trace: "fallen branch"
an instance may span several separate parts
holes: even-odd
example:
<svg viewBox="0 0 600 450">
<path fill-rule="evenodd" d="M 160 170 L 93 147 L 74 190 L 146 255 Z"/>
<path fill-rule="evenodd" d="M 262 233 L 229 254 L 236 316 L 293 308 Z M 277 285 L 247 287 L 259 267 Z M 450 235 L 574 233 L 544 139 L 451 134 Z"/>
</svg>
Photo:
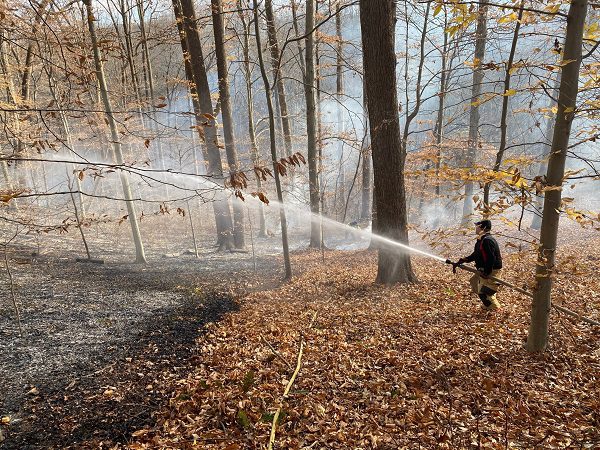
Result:
<svg viewBox="0 0 600 450">
<path fill-rule="evenodd" d="M 282 360 L 291 371 L 292 367 L 291 364 L 272 346 L 262 335 L 260 337 L 263 342 L 268 346 L 275 356 L 276 356 Z"/>
<path fill-rule="evenodd" d="M 300 370 L 305 342 L 304 335 L 301 335 L 300 346 L 299 351 L 297 357 L 297 362 L 295 370 L 287 384 L 272 422 L 271 430 L 268 447 L 268 450 L 272 450 L 275 442 L 276 428 L 280 413 L 283 405 L 283 401 L 286 399 L 293 384 Z M 308 330 L 312 327 L 316 318 L 317 312 L 314 312 L 313 316 L 309 325 Z"/>
</svg>

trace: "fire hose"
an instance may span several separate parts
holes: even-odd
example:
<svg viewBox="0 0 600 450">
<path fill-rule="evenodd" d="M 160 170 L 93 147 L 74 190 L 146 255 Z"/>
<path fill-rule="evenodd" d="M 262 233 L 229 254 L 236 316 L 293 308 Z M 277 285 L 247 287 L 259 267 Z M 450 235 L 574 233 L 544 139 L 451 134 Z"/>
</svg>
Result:
<svg viewBox="0 0 600 450">
<path fill-rule="evenodd" d="M 593 325 L 600 326 L 600 322 L 583 316 L 573 311 L 559 305 L 557 305 L 551 302 L 551 306 L 562 313 L 572 316 L 582 321 Z M 496 277 L 491 276 L 488 278 L 499 284 L 505 286 L 525 295 L 528 297 L 533 298 L 533 293 Z M 452 265 L 454 274 L 457 268 L 473 273 L 481 273 L 477 269 L 446 259 L 445 263 Z"/>
</svg>

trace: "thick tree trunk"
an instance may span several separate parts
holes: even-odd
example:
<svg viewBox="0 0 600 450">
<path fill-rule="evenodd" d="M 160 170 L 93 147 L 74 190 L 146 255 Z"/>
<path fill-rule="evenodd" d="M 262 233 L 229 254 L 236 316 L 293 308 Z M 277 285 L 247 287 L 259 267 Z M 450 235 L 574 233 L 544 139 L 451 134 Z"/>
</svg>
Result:
<svg viewBox="0 0 600 450">
<path fill-rule="evenodd" d="M 544 207 L 540 236 L 540 242 L 536 267 L 537 286 L 534 292 L 527 344 L 527 350 L 533 352 L 545 349 L 548 341 L 548 327 L 551 302 L 551 294 L 560 215 L 562 189 L 568 145 L 572 123 L 575 117 L 575 112 L 582 53 L 582 40 L 588 4 L 587 0 L 572 0 L 568 14 L 563 59 L 566 63 L 562 68 L 557 114 L 547 172 L 547 185 L 549 189 L 545 192 Z"/>
<path fill-rule="evenodd" d="M 305 24 L 306 40 L 305 57 L 306 75 L 304 81 L 304 88 L 306 103 L 307 139 L 307 148 L 309 179 L 309 186 L 310 208 L 312 214 L 318 215 L 320 211 L 319 205 L 320 201 L 320 191 L 318 179 L 317 132 L 316 107 L 315 94 L 314 90 L 315 80 L 314 41 L 314 33 L 310 31 L 313 30 L 315 23 L 315 0 L 307 0 L 306 5 L 306 19 Z M 319 221 L 311 220 L 310 248 L 319 248 L 321 239 L 320 226 Z"/>
<path fill-rule="evenodd" d="M 473 172 L 473 167 L 476 162 L 476 156 L 479 139 L 478 135 L 480 115 L 479 112 L 479 100 L 484 73 L 482 68 L 482 64 L 485 56 L 485 48 L 487 36 L 487 7 L 484 1 L 480 1 L 478 9 L 478 17 L 475 36 L 476 40 L 473 65 L 473 77 L 469 121 L 469 132 L 467 152 L 465 164 L 468 171 L 468 176 L 472 178 Z M 463 216 L 461 224 L 465 226 L 473 212 L 473 205 L 474 183 L 470 179 L 465 184 L 465 195 L 463 207 Z"/>
<path fill-rule="evenodd" d="M 368 0 L 360 0 L 360 14 L 363 56 L 363 64 L 366 84 L 374 170 L 378 233 L 391 239 L 408 244 L 407 214 L 405 196 L 404 173 L 405 155 L 400 151 L 401 145 L 396 81 L 395 28 L 396 6 L 392 0 L 382 1 L 374 3 Z M 398 252 L 380 245 L 379 252 L 377 282 L 389 284 L 399 282 L 409 282 L 416 281 L 416 277 L 413 273 L 409 254 Z"/>
<path fill-rule="evenodd" d="M 226 154 L 229 168 L 229 172 L 232 177 L 240 171 L 240 167 L 236 147 L 229 89 L 229 80 L 225 47 L 225 35 L 223 18 L 221 0 L 211 0 L 212 8 L 212 16 L 215 44 L 215 51 L 217 63 L 219 93 L 220 99 L 222 120 Z M 235 198 L 233 201 L 233 230 L 234 244 L 237 249 L 241 249 L 245 248 L 244 225 L 245 220 L 243 206 L 240 199 Z"/>
<path fill-rule="evenodd" d="M 201 110 L 195 85 L 193 71 L 191 65 L 190 58 L 183 21 L 183 19 L 176 20 L 183 56 L 184 68 L 190 94 L 191 102 L 194 113 L 194 121 L 192 133 L 192 137 L 199 136 L 202 143 L 201 148 L 205 174 L 209 172 L 208 163 L 208 156 L 206 146 L 203 141 L 203 121 Z M 179 2 L 174 2 L 175 16 L 182 17 Z M 194 144 L 197 142 L 193 139 Z"/>
<path fill-rule="evenodd" d="M 279 174 L 277 167 L 277 158 L 275 140 L 275 121 L 272 101 L 271 98 L 271 87 L 268 78 L 262 53 L 259 23 L 258 16 L 258 7 L 257 0 L 253 0 L 255 34 L 256 38 L 258 58 L 265 89 L 265 93 L 269 115 L 269 126 L 270 146 L 273 168 L 280 211 L 280 218 L 282 237 L 282 242 L 285 272 L 285 279 L 288 280 L 292 278 L 292 271 L 290 259 L 287 230 L 287 224 L 283 200 L 283 196 Z"/>
<path fill-rule="evenodd" d="M 525 2 L 522 0 L 518 13 L 518 18 L 516 22 L 510 51 L 508 60 L 506 64 L 506 71 L 505 75 L 502 108 L 501 112 L 500 133 L 500 142 L 493 171 L 498 172 L 501 165 L 506 147 L 507 131 L 507 121 L 511 76 L 514 59 L 524 7 Z M 491 182 L 487 182 L 484 186 L 484 196 L 483 200 L 485 209 L 484 215 L 489 215 L 489 201 Z"/>
<path fill-rule="evenodd" d="M 218 138 L 209 87 L 194 9 L 192 0 L 173 0 L 175 16 L 177 20 L 183 20 L 183 24 L 191 63 L 191 68 L 202 116 L 202 129 L 207 150 L 208 162 L 208 175 L 212 176 L 216 183 L 223 181 L 223 168 L 218 143 Z M 219 191 L 213 204 L 215 214 L 218 237 L 218 244 L 220 249 L 233 248 L 231 211 L 228 202 L 223 193 Z"/>
<path fill-rule="evenodd" d="M 103 65 L 98 45 L 95 24 L 95 18 L 93 14 L 92 0 L 83 0 L 87 10 L 87 19 L 93 50 L 97 79 L 99 84 L 100 92 L 106 118 L 109 125 L 113 147 L 114 157 L 117 164 L 123 166 L 123 158 L 120 138 L 108 93 L 108 88 L 105 79 Z M 120 177 L 124 196 L 126 204 L 134 242 L 136 251 L 136 262 L 141 263 L 146 263 L 144 250 L 134 203 L 132 197 L 131 190 L 128 177 L 126 172 L 120 170 Z"/>
</svg>

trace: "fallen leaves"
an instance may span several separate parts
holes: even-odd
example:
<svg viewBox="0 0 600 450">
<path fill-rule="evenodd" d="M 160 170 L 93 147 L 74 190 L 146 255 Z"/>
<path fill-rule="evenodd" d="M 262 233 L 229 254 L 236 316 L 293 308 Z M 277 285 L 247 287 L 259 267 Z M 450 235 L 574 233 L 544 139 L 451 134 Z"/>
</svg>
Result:
<svg viewBox="0 0 600 450">
<path fill-rule="evenodd" d="M 136 444 L 149 443 L 150 447 L 176 447 L 191 439 L 206 449 L 247 448 L 266 445 L 277 405 L 281 403 L 276 448 L 302 448 L 317 444 L 317 448 L 462 448 L 477 445 L 487 448 L 533 448 L 541 442 L 551 448 L 579 442 L 591 445 L 600 439 L 597 414 L 600 365 L 594 353 L 598 347 L 598 334 L 589 327 L 552 315 L 552 349 L 543 355 L 531 355 L 521 349 L 529 321 L 529 302 L 506 290 L 501 293 L 502 310 L 492 315 L 481 311 L 477 299 L 468 293 L 467 274 L 453 276 L 443 264 L 414 258 L 421 283 L 389 287 L 374 285 L 376 260 L 372 253 L 328 253 L 325 266 L 314 251 L 294 254 L 294 263 L 301 275 L 277 289 L 255 293 L 245 298 L 241 311 L 227 315 L 221 323 L 210 324 L 198 342 L 202 363 L 180 385 L 169 407 L 162 412 L 155 430 L 139 437 Z M 301 334 L 306 341 L 301 372 L 287 398 L 281 399 L 281 390 L 291 379 Z M 524 265 L 507 256 L 506 279 L 525 280 L 532 277 Z M 576 287 L 565 286 L 569 293 L 557 291 L 557 298 L 579 299 Z M 312 330 L 305 332 L 312 310 L 320 312 Z"/>
</svg>

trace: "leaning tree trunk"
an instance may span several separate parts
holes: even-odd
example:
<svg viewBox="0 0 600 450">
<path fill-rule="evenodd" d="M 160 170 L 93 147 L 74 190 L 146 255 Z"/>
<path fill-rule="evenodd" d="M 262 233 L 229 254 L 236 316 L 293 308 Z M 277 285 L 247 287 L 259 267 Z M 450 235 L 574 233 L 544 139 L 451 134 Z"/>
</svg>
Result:
<svg viewBox="0 0 600 450">
<path fill-rule="evenodd" d="M 305 59 L 306 75 L 304 81 L 304 88 L 306 103 L 307 139 L 307 151 L 308 161 L 310 209 L 313 216 L 311 223 L 310 248 L 320 248 L 321 241 L 320 224 L 315 218 L 319 213 L 320 193 L 318 175 L 316 102 L 314 89 L 315 81 L 314 38 L 314 32 L 312 32 L 315 24 L 315 0 L 307 0 L 306 5 L 306 15 L 305 28 L 306 38 Z"/>
<path fill-rule="evenodd" d="M 257 167 L 260 166 L 260 156 L 257 143 L 254 119 L 254 104 L 252 86 L 252 73 L 250 65 L 250 44 L 249 40 L 250 32 L 250 25 L 246 20 L 243 14 L 241 0 L 237 0 L 238 10 L 238 15 L 243 26 L 243 37 L 242 46 L 244 61 L 244 75 L 246 86 L 246 96 L 248 108 L 248 131 L 250 142 L 250 152 L 253 164 Z M 264 208 L 262 201 L 259 206 L 259 237 L 267 237 L 266 224 L 266 220 Z M 262 182 L 261 178 L 257 176 L 257 191 L 262 192 Z"/>
<path fill-rule="evenodd" d="M 479 1 L 478 16 L 475 35 L 476 40 L 473 65 L 473 77 L 470 106 L 469 123 L 469 132 L 467 152 L 465 166 L 468 171 L 467 180 L 465 184 L 465 196 L 463 206 L 463 217 L 461 223 L 465 227 L 473 211 L 473 204 L 474 184 L 471 179 L 473 176 L 473 167 L 476 162 L 476 156 L 479 139 L 478 133 L 480 116 L 479 111 L 479 100 L 484 73 L 482 67 L 483 60 L 485 56 L 485 48 L 487 36 L 487 24 L 486 26 L 487 7 L 484 1 Z"/>
<path fill-rule="evenodd" d="M 217 64 L 219 93 L 220 99 L 225 146 L 230 175 L 233 179 L 240 170 L 240 166 L 235 145 L 234 128 L 231 107 L 229 88 L 229 80 L 225 47 L 225 43 L 223 15 L 221 0 L 211 0 L 212 8 L 212 16 Z M 233 201 L 233 230 L 234 244 L 237 249 L 241 249 L 245 248 L 244 230 L 244 210 L 240 200 L 236 198 Z"/>
<path fill-rule="evenodd" d="M 364 74 L 366 83 L 373 159 L 378 230 L 379 234 L 408 245 L 407 213 L 405 196 L 404 173 L 405 154 L 400 151 L 401 145 L 396 81 L 395 28 L 396 7 L 393 1 L 374 2 L 367 0 L 360 0 L 360 13 Z M 397 282 L 409 282 L 416 281 L 416 277 L 413 273 L 409 254 L 398 252 L 384 246 L 379 246 L 377 282 L 389 284 Z"/>
<path fill-rule="evenodd" d="M 578 91 L 579 73 L 582 57 L 582 41 L 588 2 L 584 0 L 572 0 L 568 14 L 563 59 L 566 63 L 562 68 L 558 105 L 547 174 L 547 187 L 545 195 L 536 273 L 537 284 L 532 301 L 531 318 L 526 349 L 531 352 L 545 350 L 548 340 L 548 327 L 551 304 L 551 293 L 561 205 L 561 194 L 565 171 L 565 165 L 572 123 L 575 117 L 576 100 Z"/>
<path fill-rule="evenodd" d="M 280 217 L 285 273 L 285 279 L 288 280 L 292 278 L 292 271 L 289 250 L 287 228 L 287 224 L 283 200 L 283 196 L 279 174 L 277 167 L 277 159 L 275 137 L 275 123 L 273 106 L 271 98 L 271 87 L 268 78 L 262 54 L 260 31 L 258 17 L 258 7 L 257 0 L 253 0 L 254 20 L 255 33 L 260 69 L 264 84 L 269 117 L 269 126 L 270 146 L 273 168 L 280 211 Z"/>
<path fill-rule="evenodd" d="M 120 137 L 114 117 L 104 73 L 103 65 L 98 45 L 92 5 L 92 0 L 83 0 L 87 10 L 87 19 L 92 45 L 94 57 L 96 74 L 99 85 L 101 98 L 105 112 L 106 119 L 109 125 L 113 147 L 114 158 L 119 166 L 123 165 L 123 158 Z M 136 251 L 136 262 L 141 263 L 146 263 L 144 250 L 134 203 L 133 202 L 129 180 L 126 172 L 120 171 L 120 177 L 124 196 L 126 204 L 134 242 Z"/>
<path fill-rule="evenodd" d="M 520 5 L 519 9 L 508 60 L 506 64 L 506 70 L 503 88 L 503 98 L 501 114 L 500 131 L 500 142 L 493 171 L 497 173 L 500 169 L 506 147 L 508 104 L 509 104 L 511 77 L 514 59 L 525 2 L 523 0 Z M 489 215 L 489 199 L 491 182 L 485 182 L 483 200 L 485 210 L 484 215 Z"/>
<path fill-rule="evenodd" d="M 191 64 L 192 73 L 202 116 L 202 130 L 208 158 L 208 175 L 213 177 L 217 180 L 223 180 L 223 168 L 218 143 L 218 138 L 211 97 L 201 44 L 197 27 L 197 23 L 192 0 L 173 0 L 174 9 L 176 20 L 182 20 Z M 219 249 L 229 249 L 233 248 L 231 215 L 228 200 L 219 192 L 213 205 L 215 214 Z M 184 58 L 188 56 L 184 53 Z"/>
</svg>

